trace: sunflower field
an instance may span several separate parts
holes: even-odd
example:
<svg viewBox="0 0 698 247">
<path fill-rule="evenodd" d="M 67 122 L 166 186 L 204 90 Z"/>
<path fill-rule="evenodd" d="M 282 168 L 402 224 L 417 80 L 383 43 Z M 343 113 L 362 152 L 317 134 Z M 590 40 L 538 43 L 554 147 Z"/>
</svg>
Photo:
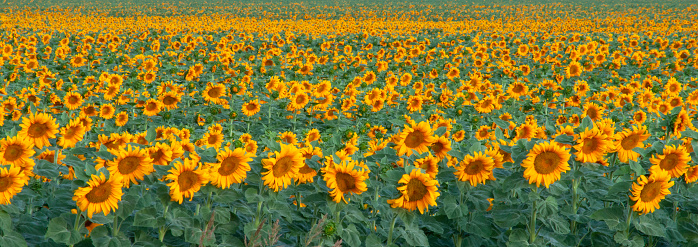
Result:
<svg viewBox="0 0 698 247">
<path fill-rule="evenodd" d="M 96 1 L 4 0 L 0 7 L 0 247 L 41 246 L 698 246 L 698 60 L 698 6 L 692 1 L 564 1 L 560 3 L 539 0 L 474 2 L 358 0 L 312 1 Z"/>
</svg>

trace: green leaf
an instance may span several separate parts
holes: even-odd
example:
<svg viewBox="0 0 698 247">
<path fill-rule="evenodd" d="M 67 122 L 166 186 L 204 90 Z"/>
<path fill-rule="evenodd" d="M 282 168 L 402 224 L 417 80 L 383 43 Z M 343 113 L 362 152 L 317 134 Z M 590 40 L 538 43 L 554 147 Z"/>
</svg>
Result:
<svg viewBox="0 0 698 247">
<path fill-rule="evenodd" d="M 373 232 L 366 237 L 365 242 L 366 246 L 381 246 L 383 245 L 381 240 Z"/>
<path fill-rule="evenodd" d="M 633 170 L 635 172 L 635 176 L 645 175 L 646 173 L 646 172 L 642 166 L 638 161 L 629 160 L 629 164 L 632 171 Z"/>
<path fill-rule="evenodd" d="M 153 127 L 150 127 L 147 131 L 145 138 L 148 142 L 152 142 L 155 141 L 157 135 L 156 130 L 157 129 L 154 125 Z"/>
<path fill-rule="evenodd" d="M 548 227 L 554 231 L 555 233 L 564 235 L 570 233 L 570 227 L 569 222 L 558 215 L 552 215 L 547 217 L 541 218 L 544 225 Z"/>
<path fill-rule="evenodd" d="M 634 226 L 641 232 L 648 235 L 653 236 L 662 237 L 666 237 L 666 230 L 664 225 L 649 215 L 641 215 L 638 220 L 633 222 Z"/>
<path fill-rule="evenodd" d="M 8 213 L 3 210 L 0 210 L 0 229 L 12 229 L 12 219 Z"/>
<path fill-rule="evenodd" d="M 37 160 L 35 165 L 34 168 L 34 172 L 36 175 L 43 176 L 49 178 L 55 178 L 59 176 L 59 173 L 58 166 L 48 161 L 44 160 Z"/>
<path fill-rule="evenodd" d="M 133 224 L 134 226 L 149 227 L 157 227 L 157 213 L 156 209 L 152 206 L 140 210 L 135 214 Z"/>
<path fill-rule="evenodd" d="M 78 232 L 74 230 L 69 230 L 67 222 L 61 217 L 57 217 L 52 219 L 49 223 L 47 231 L 45 236 L 59 243 L 70 245 L 76 244 L 82 240 L 82 235 Z"/>
<path fill-rule="evenodd" d="M 257 189 L 253 188 L 248 188 L 245 192 L 245 199 L 246 199 L 248 203 L 256 203 L 264 200 L 264 198 L 260 195 L 257 193 Z"/>
<path fill-rule="evenodd" d="M 445 132 L 446 134 L 447 128 L 442 126 L 443 127 L 440 127 L 434 131 L 434 135 L 436 136 L 440 136 L 444 134 Z"/>
<path fill-rule="evenodd" d="M 444 199 L 443 207 L 446 214 L 447 218 L 451 220 L 460 218 L 468 212 L 467 206 L 465 205 L 458 204 L 455 199 L 455 198 L 449 196 Z"/>
<path fill-rule="evenodd" d="M 563 144 L 567 144 L 574 145 L 574 138 L 575 137 L 563 134 L 558 136 L 555 139 L 556 142 Z"/>
<path fill-rule="evenodd" d="M 343 241 L 343 243 L 347 243 L 350 246 L 360 246 L 361 244 L 360 236 L 358 231 L 354 224 L 350 224 L 348 227 L 344 228 L 340 235 Z"/>
<path fill-rule="evenodd" d="M 529 235 L 525 230 L 521 229 L 514 229 L 509 235 L 509 239 L 508 241 L 512 243 L 527 243 L 529 239 L 530 236 Z"/>
<path fill-rule="evenodd" d="M 429 246 L 428 240 L 426 236 L 422 230 L 415 227 L 408 227 L 404 228 L 399 228 L 402 238 L 404 238 L 409 246 Z"/>
<path fill-rule="evenodd" d="M 625 225 L 620 222 L 625 218 L 624 209 L 620 206 L 611 206 L 613 207 L 603 208 L 591 214 L 591 219 L 602 221 L 606 222 L 610 230 L 625 230 Z"/>
<path fill-rule="evenodd" d="M 3 233 L 0 237 L 0 246 L 7 247 L 26 247 L 28 246 L 26 241 L 24 237 L 19 233 L 6 228 L 2 228 Z"/>
<path fill-rule="evenodd" d="M 558 210 L 558 205 L 557 201 L 555 197 L 549 196 L 542 202 L 538 208 L 538 212 L 540 213 L 540 216 L 545 217 L 552 215 L 557 214 Z"/>
<path fill-rule="evenodd" d="M 691 138 L 695 140 L 698 140 L 698 132 L 695 131 L 690 129 L 688 129 L 686 130 L 681 132 L 681 134 L 683 137 L 687 137 Z"/>
<path fill-rule="evenodd" d="M 512 227 L 518 224 L 521 218 L 520 212 L 521 210 L 508 207 L 499 207 L 497 208 L 493 208 L 492 212 L 492 216 L 495 224 L 503 228 L 507 228 Z"/>
</svg>

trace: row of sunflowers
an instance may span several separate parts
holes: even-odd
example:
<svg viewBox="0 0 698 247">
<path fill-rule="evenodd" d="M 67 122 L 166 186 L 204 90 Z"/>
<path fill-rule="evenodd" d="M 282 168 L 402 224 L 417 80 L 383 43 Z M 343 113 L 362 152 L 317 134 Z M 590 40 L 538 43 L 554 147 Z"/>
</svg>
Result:
<svg viewBox="0 0 698 247">
<path fill-rule="evenodd" d="M 585 6 L 559 4 L 537 5 L 423 5 L 368 3 L 363 7 L 341 9 L 341 3 L 250 4 L 244 7 L 223 7 L 203 2 L 199 8 L 165 2 L 146 8 L 110 4 L 73 7 L 67 6 L 9 6 L 0 12 L 0 79 L 0 246 L 262 246 L 293 245 L 404 246 L 581 245 L 666 246 L 698 244 L 698 186 L 696 107 L 698 103 L 698 38 L 695 5 Z"/>
</svg>

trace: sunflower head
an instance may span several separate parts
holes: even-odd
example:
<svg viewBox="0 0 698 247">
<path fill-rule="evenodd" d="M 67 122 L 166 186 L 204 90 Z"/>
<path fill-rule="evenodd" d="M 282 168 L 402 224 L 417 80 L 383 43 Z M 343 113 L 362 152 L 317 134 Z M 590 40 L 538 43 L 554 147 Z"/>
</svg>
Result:
<svg viewBox="0 0 698 247">
<path fill-rule="evenodd" d="M 651 173 L 649 177 L 642 175 L 638 178 L 637 182 L 632 185 L 630 199 L 636 203 L 632 206 L 633 210 L 643 214 L 650 213 L 659 208 L 659 202 L 665 198 L 665 196 L 672 193 L 668 189 L 674 185 L 674 183 L 671 179 L 671 175 L 666 171 L 659 169 L 652 173 Z"/>
</svg>

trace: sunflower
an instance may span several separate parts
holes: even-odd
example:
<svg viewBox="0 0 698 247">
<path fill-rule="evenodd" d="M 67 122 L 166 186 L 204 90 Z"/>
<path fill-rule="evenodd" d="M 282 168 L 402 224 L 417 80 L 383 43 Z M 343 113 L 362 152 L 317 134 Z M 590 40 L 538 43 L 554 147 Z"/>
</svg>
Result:
<svg viewBox="0 0 698 247">
<path fill-rule="evenodd" d="M 178 161 L 173 164 L 175 167 L 169 170 L 169 174 L 165 176 L 165 180 L 173 181 L 167 184 L 170 189 L 169 193 L 172 201 L 176 201 L 182 204 L 184 197 L 189 198 L 190 202 L 193 198 L 193 195 L 209 182 L 209 175 L 206 169 L 201 166 L 197 166 L 198 160 L 188 159 L 184 159 L 182 163 Z"/>
<path fill-rule="evenodd" d="M 281 141 L 287 144 L 291 144 L 295 145 L 298 142 L 295 134 L 289 131 L 278 134 Z"/>
<path fill-rule="evenodd" d="M 237 148 L 231 151 L 229 147 L 226 147 L 220 151 L 217 156 L 218 163 L 214 163 L 211 167 L 210 172 L 210 179 L 212 184 L 220 188 L 225 189 L 236 183 L 241 183 L 245 180 L 247 173 L 251 169 L 249 163 L 252 159 L 253 155 L 245 152 L 245 150 L 241 148 Z"/>
<path fill-rule="evenodd" d="M 581 76 L 581 73 L 583 69 L 580 63 L 575 61 L 572 61 L 565 70 L 567 77 L 568 78 L 576 76 Z"/>
<path fill-rule="evenodd" d="M 22 190 L 23 186 L 28 184 L 29 177 L 25 174 L 19 166 L 12 165 L 8 168 L 0 167 L 0 205 L 6 205 L 11 204 L 11 199 Z"/>
<path fill-rule="evenodd" d="M 577 139 L 578 144 L 574 146 L 576 156 L 575 160 L 582 162 L 588 162 L 593 163 L 598 161 L 602 159 L 608 149 L 611 147 L 612 143 L 601 131 L 596 128 L 591 129 L 587 129 L 580 133 Z"/>
<path fill-rule="evenodd" d="M 698 180 L 698 166 L 692 166 L 688 168 L 686 173 L 684 174 L 686 183 L 692 183 Z"/>
<path fill-rule="evenodd" d="M 414 165 L 414 166 L 423 170 L 423 171 L 431 176 L 431 178 L 435 178 L 438 173 L 439 169 L 439 168 L 438 164 L 440 160 L 436 157 L 435 157 L 430 154 L 430 155 L 424 158 L 415 160 Z"/>
<path fill-rule="evenodd" d="M 437 187 L 439 184 L 437 180 L 432 178 L 427 174 L 421 172 L 421 169 L 413 169 L 410 174 L 404 174 L 398 182 L 399 183 L 404 185 L 397 187 L 398 191 L 402 194 L 399 198 L 386 201 L 394 208 L 400 207 L 411 211 L 418 209 L 422 215 L 423 213 L 428 211 L 428 206 L 437 206 L 436 200 L 440 195 Z"/>
<path fill-rule="evenodd" d="M 586 103 L 584 107 L 583 113 L 581 117 L 582 118 L 589 116 L 588 117 L 594 122 L 602 118 L 604 114 L 604 112 L 603 114 L 604 108 L 594 103 Z"/>
<path fill-rule="evenodd" d="M 22 118 L 21 130 L 17 133 L 19 138 L 28 140 L 31 143 L 38 148 L 42 148 L 45 146 L 51 146 L 49 139 L 56 138 L 56 133 L 58 133 L 58 125 L 55 120 L 51 115 L 44 113 L 40 113 L 36 114 L 32 113 L 29 117 Z"/>
<path fill-rule="evenodd" d="M 538 129 L 536 124 L 532 122 L 528 122 L 523 124 L 516 128 L 516 133 L 515 140 L 524 139 L 530 140 L 536 136 Z"/>
<path fill-rule="evenodd" d="M 297 184 L 310 183 L 314 182 L 314 178 L 317 174 L 317 171 L 309 166 L 304 161 L 304 165 L 299 169 L 299 172 L 295 179 Z M 322 157 L 323 155 L 322 150 L 318 147 L 314 147 L 308 143 L 308 146 L 300 150 L 305 160 L 309 160 L 315 156 Z"/>
<path fill-rule="evenodd" d="M 655 173 L 659 170 L 663 170 L 668 172 L 672 178 L 677 178 L 685 174 L 689 167 L 688 163 L 692 160 L 689 153 L 684 146 L 678 146 L 670 145 L 664 147 L 663 154 L 659 155 L 654 154 L 654 157 L 650 158 L 650 162 L 654 165 L 649 168 L 649 173 Z"/>
<path fill-rule="evenodd" d="M 83 211 L 87 211 L 88 218 L 92 218 L 93 213 L 103 213 L 107 215 L 112 211 L 118 209 L 118 203 L 121 199 L 123 194 L 122 187 L 122 178 L 116 174 L 112 174 L 107 180 L 102 172 L 98 175 L 92 175 L 90 180 L 87 182 L 88 186 L 79 188 L 75 191 L 72 200 L 76 201 L 78 207 Z"/>
<path fill-rule="evenodd" d="M 299 110 L 304 108 L 309 102 L 309 97 L 305 92 L 301 91 L 297 92 L 297 93 L 290 97 L 291 101 L 289 105 L 290 109 L 295 110 Z"/>
<path fill-rule="evenodd" d="M 221 131 L 209 131 L 211 132 L 206 132 L 203 137 L 204 142 L 206 146 L 215 148 L 217 150 L 220 148 L 223 142 L 224 137 Z"/>
<path fill-rule="evenodd" d="M 68 125 L 60 129 L 60 135 L 61 135 L 58 139 L 57 144 L 64 148 L 71 148 L 76 146 L 76 144 L 82 140 L 86 132 L 86 128 L 82 124 L 79 118 L 77 119 L 72 119 Z"/>
<path fill-rule="evenodd" d="M 153 164 L 153 160 L 148 153 L 146 149 L 142 149 L 138 147 L 133 147 L 129 144 L 124 150 L 110 150 L 111 153 L 117 157 L 113 160 L 107 161 L 106 165 L 110 174 L 117 174 L 123 178 L 123 185 L 127 188 L 129 188 L 131 183 L 138 184 L 138 180 L 142 180 L 144 176 L 154 172 Z"/>
<path fill-rule="evenodd" d="M 116 117 L 115 122 L 116 126 L 122 127 L 122 126 L 126 125 L 127 122 L 129 117 L 127 112 L 121 112 L 116 115 Z"/>
<path fill-rule="evenodd" d="M 638 179 L 637 182 L 632 185 L 630 199 L 636 202 L 632 207 L 634 211 L 636 211 L 642 214 L 650 213 L 659 208 L 659 202 L 665 198 L 665 196 L 671 194 L 669 188 L 673 186 L 675 182 L 671 181 L 671 175 L 665 170 L 659 169 L 650 174 L 649 178 L 642 174 Z"/>
<path fill-rule="evenodd" d="M 626 163 L 630 160 L 636 161 L 640 154 L 632 150 L 637 147 L 644 148 L 643 142 L 649 138 L 651 134 L 647 134 L 646 126 L 634 126 L 630 129 L 625 129 L 621 132 L 615 134 L 615 149 L 618 153 L 618 157 L 620 161 Z"/>
<path fill-rule="evenodd" d="M 66 94 L 64 98 L 63 103 L 69 110 L 74 110 L 78 108 L 82 105 L 83 101 L 83 96 L 75 92 L 70 92 Z"/>
<path fill-rule="evenodd" d="M 570 170 L 568 162 L 571 156 L 568 150 L 557 143 L 553 141 L 550 142 L 538 143 L 532 148 L 521 164 L 525 168 L 524 177 L 528 180 L 530 184 L 535 183 L 539 187 L 542 182 L 549 189 L 549 185 L 560 179 L 560 174 Z"/>
<path fill-rule="evenodd" d="M 26 168 L 31 168 L 35 164 L 34 159 L 30 158 L 35 154 L 31 141 L 24 139 L 22 139 L 17 136 L 11 137 L 0 140 L 0 164 L 7 165 L 15 165 L 19 167 Z"/>
<path fill-rule="evenodd" d="M 266 171 L 262 173 L 264 184 L 268 186 L 275 191 L 286 188 L 298 174 L 299 170 L 304 164 L 304 159 L 302 153 L 293 145 L 280 144 L 282 150 L 274 152 L 274 158 L 264 159 L 262 160 L 263 166 Z"/>
<path fill-rule="evenodd" d="M 515 82 L 511 84 L 510 84 L 507 90 L 507 93 L 514 98 L 518 98 L 522 96 L 527 95 L 529 90 L 528 86 L 523 83 L 519 82 Z"/>
<path fill-rule="evenodd" d="M 469 181 L 473 187 L 480 183 L 485 184 L 486 180 L 492 175 L 492 171 L 495 164 L 495 160 L 491 157 L 480 152 L 475 152 L 474 156 L 466 155 L 456 168 L 454 175 L 461 181 Z"/>
<path fill-rule="evenodd" d="M 321 137 L 321 135 L 318 129 L 311 129 L 311 130 L 307 132 L 305 140 L 306 143 L 310 143 L 314 141 L 322 142 Z"/>
<path fill-rule="evenodd" d="M 203 93 L 203 98 L 208 102 L 215 103 L 213 104 L 218 104 L 223 101 L 222 97 L 225 97 L 227 92 L 225 86 L 222 84 L 209 84 L 205 89 Z"/>
<path fill-rule="evenodd" d="M 249 140 L 249 141 L 245 143 L 244 148 L 246 152 L 254 155 L 255 154 L 256 154 L 258 146 L 256 141 L 252 140 Z"/>
<path fill-rule="evenodd" d="M 449 156 L 448 153 L 452 148 L 451 145 L 451 141 L 445 136 L 438 136 L 435 141 L 430 147 L 431 150 L 437 158 L 438 156 L 439 160 L 441 160 Z"/>
<path fill-rule="evenodd" d="M 331 190 L 330 195 L 333 199 L 334 202 L 338 203 L 342 200 L 347 204 L 350 199 L 344 197 L 348 194 L 360 194 L 368 189 L 365 180 L 368 179 L 369 170 L 361 168 L 362 167 L 356 165 L 357 162 L 353 160 L 347 160 L 326 168 L 323 176 L 323 180 L 326 181 L 327 187 Z M 355 167 L 360 170 L 354 170 Z"/>
<path fill-rule="evenodd" d="M 105 104 L 100 107 L 100 111 L 99 113 L 101 118 L 106 119 L 110 119 L 114 117 L 115 109 L 113 105 L 111 104 Z"/>
<path fill-rule="evenodd" d="M 164 107 L 168 110 L 178 109 L 178 103 L 181 102 L 181 95 L 174 91 L 169 91 L 160 95 L 158 98 L 159 102 L 161 102 L 163 107 Z"/>
<path fill-rule="evenodd" d="M 423 100 L 422 96 L 418 95 L 413 95 L 409 97 L 407 101 L 408 104 L 406 108 L 411 112 L 417 111 L 422 109 Z"/>
<path fill-rule="evenodd" d="M 405 129 L 400 133 L 396 148 L 398 149 L 398 155 L 405 155 L 410 156 L 415 151 L 420 154 L 427 151 L 429 146 L 436 142 L 437 138 L 433 136 L 433 132 L 428 122 L 421 122 L 417 124 L 412 122 L 412 126 L 405 125 Z"/>
<path fill-rule="evenodd" d="M 259 112 L 260 110 L 260 103 L 258 99 L 256 99 L 251 101 L 250 101 L 243 104 L 242 107 L 242 112 L 247 116 L 252 116 Z"/>
<path fill-rule="evenodd" d="M 161 110 L 163 104 L 159 101 L 154 99 L 148 99 L 144 105 L 143 112 L 144 115 L 149 116 L 154 116 L 158 114 Z"/>
<path fill-rule="evenodd" d="M 172 155 L 173 153 L 169 146 L 165 144 L 161 143 L 157 143 L 153 146 L 148 148 L 148 152 L 151 159 L 153 159 L 153 164 L 158 165 L 168 165 L 171 160 L 172 162 Z"/>
</svg>

